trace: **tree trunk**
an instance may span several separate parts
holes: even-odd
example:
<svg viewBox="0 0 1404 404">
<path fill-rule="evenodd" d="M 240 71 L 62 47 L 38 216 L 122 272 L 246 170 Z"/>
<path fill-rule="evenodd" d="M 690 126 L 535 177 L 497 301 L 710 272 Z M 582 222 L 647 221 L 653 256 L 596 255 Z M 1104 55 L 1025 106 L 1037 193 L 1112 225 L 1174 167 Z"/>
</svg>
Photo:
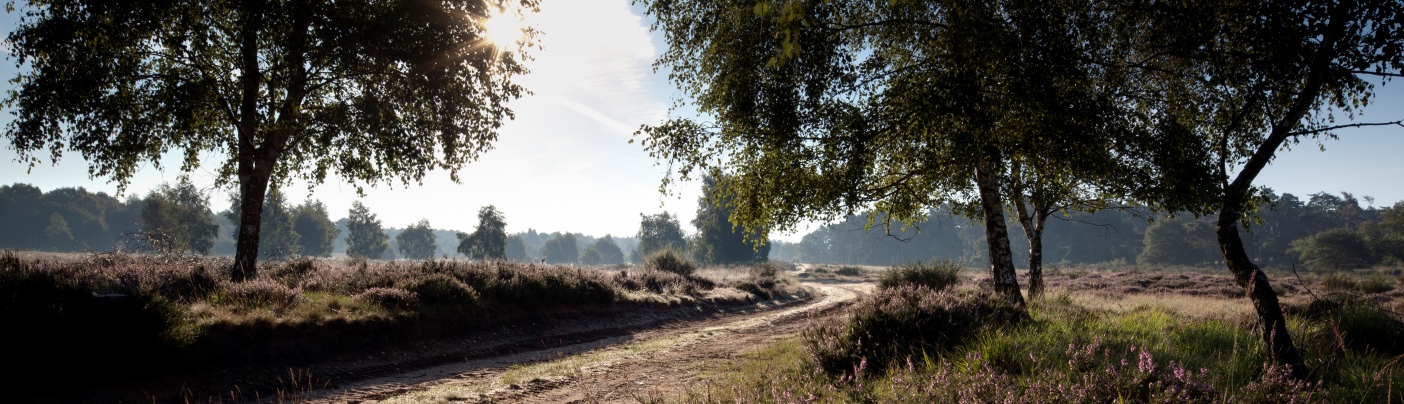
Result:
<svg viewBox="0 0 1404 404">
<path fill-rule="evenodd" d="M 258 35 L 262 25 L 262 4 L 257 0 L 244 0 L 241 5 L 243 16 L 240 38 L 241 96 L 237 129 L 237 175 L 239 183 L 240 219 L 236 241 L 236 253 L 231 274 L 234 281 L 239 282 L 256 276 L 261 222 L 262 207 L 272 167 L 255 167 L 255 161 L 259 151 L 255 144 L 259 123 L 258 102 L 261 77 L 258 54 Z"/>
<path fill-rule="evenodd" d="M 1029 281 L 1029 287 L 1028 294 L 1030 299 L 1041 297 L 1044 291 L 1044 285 L 1042 265 L 1043 258 L 1042 249 L 1042 239 L 1046 218 L 1050 215 L 1042 209 L 1035 207 L 1034 213 L 1033 226 L 1025 229 L 1029 244 L 1029 267 L 1028 271 Z"/>
<path fill-rule="evenodd" d="M 980 197 L 980 202 L 984 218 L 992 279 L 995 292 L 1003 296 L 1018 307 L 1024 307 L 1025 303 L 1018 285 L 1017 276 L 1012 260 L 1012 250 L 1010 246 L 1004 213 L 1004 204 L 1000 195 L 1000 188 L 993 165 L 993 161 L 998 161 L 998 152 L 987 149 L 976 162 L 976 182 Z"/>
<path fill-rule="evenodd" d="M 1233 274 L 1237 284 L 1244 288 L 1260 319 L 1262 337 L 1274 362 L 1290 366 L 1294 377 L 1301 378 L 1306 375 L 1306 368 L 1303 360 L 1295 346 L 1287 328 L 1285 319 L 1275 292 L 1272 288 L 1267 277 L 1248 257 L 1239 234 L 1237 223 L 1238 214 L 1237 209 L 1222 209 L 1219 219 L 1217 231 L 1220 247 L 1229 269 Z"/>
<path fill-rule="evenodd" d="M 266 170 L 251 170 L 255 173 L 248 176 L 240 175 L 240 182 L 239 191 L 240 205 L 238 234 L 236 240 L 236 253 L 232 277 L 234 281 L 239 282 L 256 277 L 263 206 L 270 179 L 268 175 L 257 175 L 257 172 Z M 240 167 L 245 166 L 241 160 Z"/>
<path fill-rule="evenodd" d="M 1042 244 L 1043 226 L 1048 216 L 1047 208 L 1039 204 L 1040 199 L 1036 197 L 1032 199 L 1034 203 L 1031 215 L 1028 208 L 1020 176 L 1020 168 L 1016 162 L 1012 169 L 1013 184 L 1011 196 L 1018 221 L 1022 228 L 1029 243 L 1029 262 L 1028 266 L 1029 284 L 1028 294 L 1030 299 L 1038 298 L 1042 295 L 1044 284 L 1042 277 Z"/>
</svg>

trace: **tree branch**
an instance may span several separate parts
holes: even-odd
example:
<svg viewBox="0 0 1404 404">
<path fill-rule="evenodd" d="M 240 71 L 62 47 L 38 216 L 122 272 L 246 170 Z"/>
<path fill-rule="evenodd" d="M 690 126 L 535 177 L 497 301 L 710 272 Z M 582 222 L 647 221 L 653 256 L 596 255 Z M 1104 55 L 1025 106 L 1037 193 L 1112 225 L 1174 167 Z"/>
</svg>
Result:
<svg viewBox="0 0 1404 404">
<path fill-rule="evenodd" d="M 1364 127 L 1383 126 L 1388 126 L 1392 125 L 1404 128 L 1404 120 L 1395 120 L 1397 121 L 1384 122 L 1356 123 L 1318 128 L 1307 130 L 1294 131 L 1288 134 L 1289 137 L 1294 137 L 1308 135 L 1312 135 L 1339 129 Z"/>
</svg>

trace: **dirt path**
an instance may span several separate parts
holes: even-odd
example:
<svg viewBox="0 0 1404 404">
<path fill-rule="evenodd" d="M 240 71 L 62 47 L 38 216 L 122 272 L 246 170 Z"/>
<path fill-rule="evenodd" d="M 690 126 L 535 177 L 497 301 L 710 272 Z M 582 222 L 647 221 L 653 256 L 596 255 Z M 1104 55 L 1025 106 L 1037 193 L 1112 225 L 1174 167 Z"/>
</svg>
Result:
<svg viewBox="0 0 1404 404">
<path fill-rule="evenodd" d="M 696 379 L 701 362 L 726 360 L 780 338 L 796 334 L 814 316 L 831 314 L 871 291 L 872 284 L 806 281 L 819 297 L 801 305 L 679 324 L 580 343 L 486 358 L 412 371 L 341 386 L 341 390 L 313 394 L 315 402 L 496 402 L 557 403 L 562 402 L 634 402 L 683 389 Z"/>
</svg>

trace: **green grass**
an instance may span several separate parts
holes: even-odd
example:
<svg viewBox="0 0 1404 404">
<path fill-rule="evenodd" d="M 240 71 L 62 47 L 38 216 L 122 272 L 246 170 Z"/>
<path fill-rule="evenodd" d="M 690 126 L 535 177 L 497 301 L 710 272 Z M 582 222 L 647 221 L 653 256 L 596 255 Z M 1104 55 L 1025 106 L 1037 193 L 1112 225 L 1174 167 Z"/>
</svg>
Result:
<svg viewBox="0 0 1404 404">
<path fill-rule="evenodd" d="M 925 353 L 894 362 L 883 372 L 869 372 L 857 376 L 828 374 L 818 370 L 808 346 L 796 336 L 747 353 L 743 358 L 708 369 L 706 380 L 673 398 L 683 402 L 795 402 L 813 398 L 819 402 L 952 402 L 960 401 L 1065 402 L 1169 401 L 1176 402 L 1275 402 L 1296 398 L 1316 402 L 1398 402 L 1404 389 L 1404 370 L 1398 369 L 1401 358 L 1376 351 L 1324 350 L 1318 347 L 1331 345 L 1322 329 L 1328 323 L 1306 318 L 1291 318 L 1291 326 L 1314 372 L 1306 382 L 1292 382 L 1264 369 L 1265 353 L 1261 340 L 1251 325 L 1236 317 L 1214 318 L 1185 314 L 1170 305 L 1143 304 L 1115 309 L 1079 305 L 1075 296 L 1055 292 L 1049 298 L 1030 302 L 1032 320 L 1017 326 L 990 328 L 961 345 L 944 352 Z M 1213 305 L 1217 297 L 1198 297 Z"/>
</svg>

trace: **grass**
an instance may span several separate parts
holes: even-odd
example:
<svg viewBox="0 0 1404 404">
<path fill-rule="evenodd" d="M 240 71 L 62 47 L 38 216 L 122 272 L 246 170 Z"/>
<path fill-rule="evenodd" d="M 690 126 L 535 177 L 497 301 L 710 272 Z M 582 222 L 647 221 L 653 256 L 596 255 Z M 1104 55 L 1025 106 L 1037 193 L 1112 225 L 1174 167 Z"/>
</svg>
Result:
<svg viewBox="0 0 1404 404">
<path fill-rule="evenodd" d="M 647 269 L 618 271 L 526 264 L 504 261 L 414 261 L 374 262 L 343 260 L 304 260 L 263 263 L 256 278 L 239 284 L 229 280 L 227 260 L 209 258 L 177 259 L 121 254 L 55 256 L 0 254 L 0 316 L 9 330 L 26 330 L 6 335 L 10 367 L 76 373 L 74 383 L 111 377 L 95 371 L 90 374 L 71 370 L 122 367 L 124 376 L 180 371 L 195 366 L 304 363 L 343 353 L 408 345 L 429 338 L 488 330 L 495 326 L 592 313 L 615 313 L 639 307 L 742 303 L 800 292 L 789 278 L 745 276 L 718 281 L 704 276 L 684 275 Z M 23 377 L 6 380 L 22 385 Z"/>
<path fill-rule="evenodd" d="M 1232 294 L 1216 290 L 1226 277 L 1183 271 L 1114 272 L 1101 270 L 1054 273 L 1058 285 L 1046 298 L 1030 301 L 1031 320 L 1011 326 L 994 326 L 977 329 L 973 336 L 943 344 L 915 344 L 916 351 L 883 364 L 865 359 L 846 371 L 824 371 L 819 359 L 832 347 L 814 343 L 809 336 L 792 337 L 745 354 L 744 358 L 705 369 L 706 380 L 671 398 L 678 402 L 1292 402 L 1397 402 L 1404 391 L 1404 371 L 1398 370 L 1404 349 L 1394 342 L 1404 336 L 1398 316 L 1387 309 L 1389 292 L 1382 287 L 1350 289 L 1357 294 L 1339 304 L 1309 306 L 1307 289 L 1319 290 L 1324 277 L 1308 276 L 1287 293 L 1290 327 L 1313 372 L 1305 382 L 1289 379 L 1283 369 L 1264 365 L 1266 357 L 1250 306 L 1240 292 Z M 856 305 L 853 314 L 893 304 L 879 293 Z M 871 322 L 844 320 L 848 327 L 872 327 Z M 874 339 L 882 333 L 868 328 L 857 333 Z M 1379 279 L 1379 274 L 1356 274 L 1351 277 Z M 892 344 L 881 341 L 865 341 L 869 344 Z"/>
</svg>

